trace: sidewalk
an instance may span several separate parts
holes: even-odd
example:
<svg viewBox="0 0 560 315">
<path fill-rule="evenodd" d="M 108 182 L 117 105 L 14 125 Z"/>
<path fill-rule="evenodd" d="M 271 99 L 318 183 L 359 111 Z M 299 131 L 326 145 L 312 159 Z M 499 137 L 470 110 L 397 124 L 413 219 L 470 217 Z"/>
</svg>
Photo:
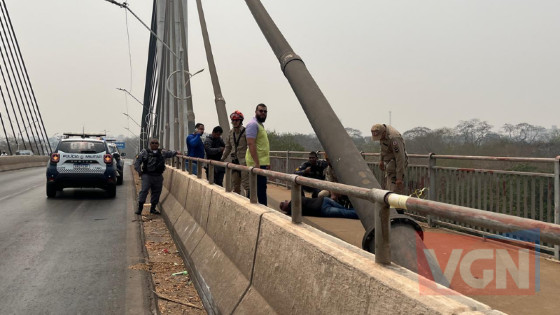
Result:
<svg viewBox="0 0 560 315">
<path fill-rule="evenodd" d="M 541 315 L 548 314 L 552 315 L 558 314 L 560 307 L 560 300 L 557 296 L 560 292 L 560 263 L 551 259 L 547 255 L 541 254 L 538 259 L 539 266 L 536 272 L 536 278 L 539 282 L 540 288 L 526 295 L 514 294 L 488 295 L 467 295 L 472 298 L 508 314 L 537 314 Z M 502 249 L 512 252 L 518 251 L 518 247 L 487 239 L 471 236 L 445 229 L 431 228 L 420 222 L 425 232 L 424 242 L 428 248 L 441 248 L 442 244 L 449 245 L 454 239 L 461 238 L 461 246 L 469 246 L 469 248 L 483 248 Z M 360 248 L 365 231 L 360 220 L 334 218 L 304 217 L 303 221 L 307 224 Z M 269 183 L 267 191 L 268 197 L 268 206 L 279 211 L 279 202 L 291 199 L 291 192 L 284 187 Z M 445 253 L 447 260 L 443 259 L 442 267 L 449 261 L 449 252 Z M 454 275 L 458 278 L 459 271 Z M 469 244 L 464 244 L 465 238 Z M 474 275 L 478 270 L 473 270 Z M 512 281 L 510 276 L 507 281 Z"/>
</svg>

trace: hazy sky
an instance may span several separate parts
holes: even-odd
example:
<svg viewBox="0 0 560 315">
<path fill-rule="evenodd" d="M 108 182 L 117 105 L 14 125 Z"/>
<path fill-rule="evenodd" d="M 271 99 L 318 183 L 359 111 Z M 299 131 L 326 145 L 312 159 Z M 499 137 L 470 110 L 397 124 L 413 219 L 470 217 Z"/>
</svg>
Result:
<svg viewBox="0 0 560 315">
<path fill-rule="evenodd" d="M 391 111 L 393 125 L 402 132 L 417 126 L 435 128 L 456 126 L 461 120 L 476 118 L 487 121 L 498 130 L 505 123 L 527 122 L 548 128 L 558 124 L 560 113 L 560 0 L 387 0 L 383 1 L 367 0 L 264 0 L 263 3 L 296 53 L 300 55 L 344 125 L 361 130 L 367 136 L 372 123 L 387 122 Z M 139 98 L 143 97 L 149 34 L 137 20 L 128 14 L 132 61 L 132 77 L 131 81 L 124 10 L 102 0 L 5 0 L 8 7 L 49 135 L 69 130 L 106 130 L 112 135 L 127 134 L 125 126 L 138 133 L 139 128 L 122 113 L 127 111 L 136 121 L 140 122 L 141 106 L 116 88 L 126 88 Z M 280 68 L 279 64 L 243 0 L 209 0 L 203 2 L 218 73 L 228 112 L 239 109 L 250 118 L 257 103 L 264 102 L 269 106 L 269 117 L 265 125 L 269 130 L 310 133 L 312 129 Z M 192 80 L 194 107 L 197 121 L 211 127 L 218 123 L 209 73 L 207 69 Z M 192 71 L 207 67 L 195 1 L 189 2 L 189 64 Z M 151 18 L 152 0 L 128 0 L 130 6 L 148 25 Z"/>
</svg>

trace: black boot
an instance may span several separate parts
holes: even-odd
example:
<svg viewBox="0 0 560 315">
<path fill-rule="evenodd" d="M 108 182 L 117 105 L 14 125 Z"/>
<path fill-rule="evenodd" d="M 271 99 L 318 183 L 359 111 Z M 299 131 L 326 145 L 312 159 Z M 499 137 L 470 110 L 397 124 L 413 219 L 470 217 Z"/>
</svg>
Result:
<svg viewBox="0 0 560 315">
<path fill-rule="evenodd" d="M 141 214 L 143 209 L 144 203 L 140 203 L 139 201 L 138 206 L 138 207 L 136 211 L 135 210 L 135 214 L 139 215 Z"/>
<path fill-rule="evenodd" d="M 153 214 L 160 214 L 160 212 L 156 210 L 156 204 L 152 204 L 150 208 L 150 213 Z"/>
</svg>

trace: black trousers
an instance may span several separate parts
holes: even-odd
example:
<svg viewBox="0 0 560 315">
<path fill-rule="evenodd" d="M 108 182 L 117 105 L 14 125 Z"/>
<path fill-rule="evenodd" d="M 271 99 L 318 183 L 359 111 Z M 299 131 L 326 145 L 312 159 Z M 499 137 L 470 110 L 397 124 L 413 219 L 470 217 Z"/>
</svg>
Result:
<svg viewBox="0 0 560 315">
<path fill-rule="evenodd" d="M 159 201 L 160 196 L 162 191 L 163 183 L 163 176 L 160 174 L 143 174 L 141 178 L 142 178 L 142 187 L 138 198 L 138 202 L 143 204 L 146 200 L 147 196 L 149 190 L 151 190 L 151 203 L 153 208 Z"/>
</svg>

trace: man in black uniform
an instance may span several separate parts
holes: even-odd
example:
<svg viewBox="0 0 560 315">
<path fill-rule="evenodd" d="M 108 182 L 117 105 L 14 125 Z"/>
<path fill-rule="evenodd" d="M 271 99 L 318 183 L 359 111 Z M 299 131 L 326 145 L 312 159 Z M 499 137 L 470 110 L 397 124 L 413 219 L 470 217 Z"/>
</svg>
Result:
<svg viewBox="0 0 560 315">
<path fill-rule="evenodd" d="M 304 162 L 300 167 L 296 169 L 295 174 L 311 178 L 323 180 L 325 179 L 324 172 L 328 165 L 328 163 L 324 160 L 318 160 L 318 155 L 316 151 L 311 151 L 308 157 L 308 161 Z M 317 198 L 320 191 L 320 189 L 304 186 L 302 186 L 302 194 L 304 190 L 312 193 L 312 198 Z"/>
<path fill-rule="evenodd" d="M 156 208 L 162 190 L 163 182 L 163 178 L 162 174 L 165 169 L 165 159 L 173 157 L 178 153 L 175 151 L 162 151 L 159 147 L 159 143 L 158 139 L 152 138 L 149 143 L 150 150 L 144 150 L 138 155 L 134 164 L 135 169 L 142 178 L 142 187 L 138 197 L 138 208 L 134 213 L 139 215 L 142 213 L 143 207 L 147 197 L 148 192 L 151 188 L 151 202 L 150 213 L 155 214 L 159 214 Z"/>
</svg>

